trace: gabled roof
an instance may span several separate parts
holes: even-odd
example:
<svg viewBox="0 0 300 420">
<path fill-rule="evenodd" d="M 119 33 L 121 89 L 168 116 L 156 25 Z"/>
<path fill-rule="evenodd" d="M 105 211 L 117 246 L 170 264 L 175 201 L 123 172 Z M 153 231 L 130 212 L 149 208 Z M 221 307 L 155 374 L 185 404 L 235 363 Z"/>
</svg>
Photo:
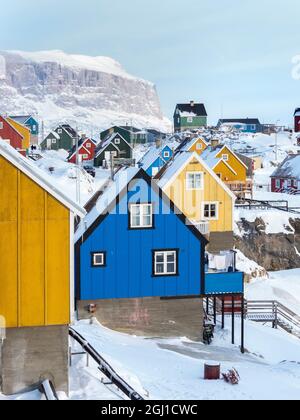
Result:
<svg viewBox="0 0 300 420">
<path fill-rule="evenodd" d="M 202 158 L 196 152 L 192 153 L 188 152 L 184 152 L 176 154 L 174 159 L 168 162 L 160 172 L 156 176 L 154 179 L 156 180 L 160 188 L 164 189 L 164 190 L 174 182 L 178 176 L 191 161 L 197 160 L 205 169 L 216 181 L 233 200 L 236 200 L 236 196 L 216 174 Z"/>
<path fill-rule="evenodd" d="M 217 158 L 217 154 L 219 153 L 221 149 L 219 147 L 217 148 L 208 147 L 201 155 L 202 160 L 204 160 L 211 169 L 215 169 L 218 164 L 222 162 L 223 163 L 227 166 L 230 171 L 236 175 L 237 175 L 236 171 L 224 160 L 221 158 Z"/>
<path fill-rule="evenodd" d="M 40 169 L 35 166 L 33 162 L 30 161 L 24 157 L 12 147 L 5 142 L 0 140 L 0 155 L 2 156 L 16 167 L 23 173 L 39 185 L 51 195 L 68 208 L 80 217 L 84 217 L 86 213 L 84 209 L 61 191 L 61 190 L 53 184 L 53 180 L 48 176 Z"/>
<path fill-rule="evenodd" d="M 180 151 L 184 152 L 185 151 L 189 151 L 192 146 L 199 140 L 201 139 L 204 143 L 205 144 L 208 146 L 207 142 L 201 137 L 196 136 L 198 137 L 187 138 L 177 147 L 176 151 Z"/>
<path fill-rule="evenodd" d="M 114 208 L 120 200 L 128 191 L 128 185 L 135 181 L 142 179 L 146 181 L 150 187 L 154 189 L 164 202 L 170 207 L 173 212 L 198 239 L 205 245 L 209 242 L 206 239 L 194 225 L 192 225 L 184 215 L 165 194 L 152 180 L 143 169 L 140 169 L 131 167 L 122 169 L 116 174 L 115 179 L 99 198 L 95 205 L 82 222 L 75 233 L 75 243 L 78 244 L 85 241 L 90 235 L 101 223 L 104 219 Z"/>
<path fill-rule="evenodd" d="M 24 141 L 24 137 L 22 133 L 18 131 L 18 129 L 13 125 L 12 124 L 9 120 L 9 119 L 6 118 L 1 115 L 0 116 L 8 125 L 9 125 L 12 130 L 14 130 Z M 1 140 L 1 136 L 0 138 Z"/>
<path fill-rule="evenodd" d="M 120 152 L 120 150 L 117 145 L 113 143 L 113 141 L 116 137 L 120 137 L 131 149 L 132 147 L 121 134 L 117 133 L 114 133 L 108 136 L 97 146 L 95 156 L 98 157 L 111 143 L 115 148 L 116 150 Z"/>
<path fill-rule="evenodd" d="M 248 170 L 248 166 L 242 161 L 236 153 L 225 144 L 226 145 L 222 145 L 224 146 L 220 148 L 222 149 L 217 152 L 218 153 L 222 153 L 225 148 L 229 150 L 232 155 L 235 156 L 238 161 Z"/>
<path fill-rule="evenodd" d="M 294 113 L 294 116 L 300 116 L 300 108 L 297 108 Z"/>
<path fill-rule="evenodd" d="M 260 125 L 260 122 L 258 118 L 249 118 L 243 119 L 244 118 L 240 119 L 221 119 L 219 120 L 219 124 L 224 124 L 228 123 L 239 124 L 237 123 L 248 125 Z"/>
<path fill-rule="evenodd" d="M 59 126 L 56 129 L 56 130 L 60 128 L 64 129 L 71 138 L 76 138 L 78 134 L 69 124 L 63 124 Z"/>
<path fill-rule="evenodd" d="M 205 106 L 203 103 L 180 103 L 182 104 L 177 104 L 175 112 L 175 114 L 178 109 L 180 113 L 181 117 L 188 116 L 207 116 L 207 114 Z"/>
<path fill-rule="evenodd" d="M 83 146 L 86 141 L 91 141 L 94 145 L 94 141 L 89 138 L 81 138 L 78 142 L 78 148 L 79 150 L 82 146 L 84 149 L 84 146 Z M 74 145 L 70 151 L 69 156 L 68 155 L 67 160 L 71 159 L 76 152 L 76 145 Z M 88 153 L 89 151 L 85 149 Z"/>
<path fill-rule="evenodd" d="M 299 180 L 300 180 L 300 154 L 295 154 L 288 156 L 282 163 L 273 173 L 271 176 L 273 178 L 295 178 Z"/>
<path fill-rule="evenodd" d="M 166 148 L 170 149 L 171 152 L 173 150 L 167 145 L 163 145 L 165 146 L 158 147 L 154 144 L 148 151 L 140 160 L 137 164 L 144 169 L 146 172 L 154 162 L 159 158 L 161 158 L 163 162 L 167 162 L 166 161 L 163 157 L 162 153 Z"/>
<path fill-rule="evenodd" d="M 19 123 L 23 125 L 27 123 L 26 122 L 31 118 L 34 118 L 30 115 L 26 115 L 28 116 L 10 116 L 10 118 Z"/>
</svg>

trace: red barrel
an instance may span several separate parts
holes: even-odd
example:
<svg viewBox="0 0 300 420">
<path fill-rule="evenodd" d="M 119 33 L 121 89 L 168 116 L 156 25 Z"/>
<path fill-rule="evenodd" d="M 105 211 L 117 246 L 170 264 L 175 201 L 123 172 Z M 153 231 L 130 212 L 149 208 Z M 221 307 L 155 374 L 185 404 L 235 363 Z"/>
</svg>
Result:
<svg viewBox="0 0 300 420">
<path fill-rule="evenodd" d="M 207 380 L 220 380 L 221 368 L 220 364 L 205 364 L 204 369 L 204 379 Z"/>
</svg>

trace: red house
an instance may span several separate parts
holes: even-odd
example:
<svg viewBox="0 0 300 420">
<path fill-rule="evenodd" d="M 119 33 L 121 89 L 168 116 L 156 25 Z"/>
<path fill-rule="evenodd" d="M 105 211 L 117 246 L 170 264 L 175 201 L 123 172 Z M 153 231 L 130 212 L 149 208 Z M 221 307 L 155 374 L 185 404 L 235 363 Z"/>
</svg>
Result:
<svg viewBox="0 0 300 420">
<path fill-rule="evenodd" d="M 78 147 L 78 153 L 80 157 L 80 161 L 83 162 L 90 161 L 94 160 L 96 147 L 94 140 L 87 138 L 82 138 L 79 140 Z M 67 159 L 69 163 L 77 164 L 76 163 L 76 145 L 75 145 L 70 152 L 70 153 Z"/>
<path fill-rule="evenodd" d="M 14 148 L 23 154 L 27 152 L 23 149 L 23 143 L 24 139 L 22 135 L 3 117 L 0 114 L 0 138 L 8 143 Z"/>
<path fill-rule="evenodd" d="M 283 192 L 293 194 L 300 194 L 300 154 L 294 154 L 287 157 L 271 176 L 271 180 L 272 192 Z"/>
<path fill-rule="evenodd" d="M 300 132 L 300 108 L 298 108 L 295 110 L 294 117 L 294 129 L 296 133 Z"/>
</svg>

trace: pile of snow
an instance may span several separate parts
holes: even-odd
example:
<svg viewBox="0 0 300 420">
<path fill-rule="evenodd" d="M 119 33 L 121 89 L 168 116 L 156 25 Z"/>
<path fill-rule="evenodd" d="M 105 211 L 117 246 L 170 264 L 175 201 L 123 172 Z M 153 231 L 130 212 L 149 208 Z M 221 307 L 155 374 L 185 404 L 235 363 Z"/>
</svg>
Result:
<svg viewBox="0 0 300 420">
<path fill-rule="evenodd" d="M 259 278 L 264 279 L 268 278 L 269 276 L 268 272 L 254 261 L 247 258 L 241 251 L 237 250 L 236 251 L 236 268 L 240 271 L 244 273 L 250 275 L 251 279 L 255 279 Z"/>
</svg>

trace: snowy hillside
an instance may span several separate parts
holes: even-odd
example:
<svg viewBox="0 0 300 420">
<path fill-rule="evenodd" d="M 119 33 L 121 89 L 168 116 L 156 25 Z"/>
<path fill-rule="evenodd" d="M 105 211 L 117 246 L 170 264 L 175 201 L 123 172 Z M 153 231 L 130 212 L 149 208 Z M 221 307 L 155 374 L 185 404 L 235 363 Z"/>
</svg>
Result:
<svg viewBox="0 0 300 420">
<path fill-rule="evenodd" d="M 107 57 L 91 57 L 79 55 L 68 55 L 61 51 L 47 51 L 32 53 L 15 51 L 0 53 L 3 74 L 0 79 L 0 92 L 1 98 L 0 113 L 7 114 L 36 114 L 40 120 L 44 120 L 47 129 L 60 122 L 67 122 L 87 132 L 89 135 L 114 124 L 119 125 L 128 123 L 140 127 L 155 128 L 168 131 L 171 123 L 163 117 L 157 92 L 155 86 L 149 82 L 129 75 L 117 61 Z"/>
</svg>

